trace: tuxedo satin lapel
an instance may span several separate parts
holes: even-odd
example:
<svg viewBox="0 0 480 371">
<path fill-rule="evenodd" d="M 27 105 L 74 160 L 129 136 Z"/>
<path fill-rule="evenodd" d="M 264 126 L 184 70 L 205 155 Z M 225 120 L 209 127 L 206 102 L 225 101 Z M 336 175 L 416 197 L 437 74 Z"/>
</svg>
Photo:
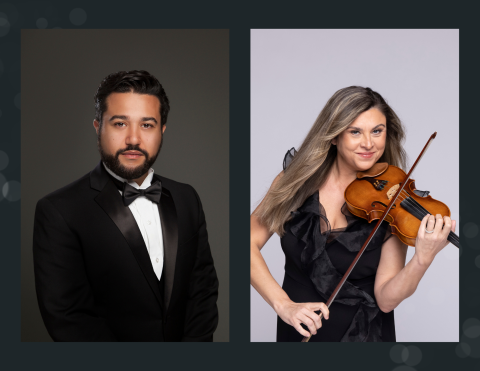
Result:
<svg viewBox="0 0 480 371">
<path fill-rule="evenodd" d="M 109 216 L 117 226 L 125 238 L 143 272 L 143 273 L 161 306 L 162 306 L 164 301 L 159 292 L 158 280 L 155 274 L 148 254 L 147 249 L 139 228 L 132 213 L 129 208 L 124 206 L 121 195 L 112 180 L 108 179 L 101 192 L 96 196 L 95 200 Z"/>
<path fill-rule="evenodd" d="M 164 250 L 164 265 L 165 301 L 165 308 L 168 309 L 173 287 L 176 261 L 178 246 L 178 233 L 177 214 L 174 202 L 170 192 L 164 188 L 161 195 L 160 204 L 158 205 L 162 227 Z"/>
</svg>

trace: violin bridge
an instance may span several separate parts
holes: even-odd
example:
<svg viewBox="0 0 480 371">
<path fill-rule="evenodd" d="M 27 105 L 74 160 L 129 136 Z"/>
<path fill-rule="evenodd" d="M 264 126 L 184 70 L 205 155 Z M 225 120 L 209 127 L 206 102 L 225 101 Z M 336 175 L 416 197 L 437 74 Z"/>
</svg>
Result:
<svg viewBox="0 0 480 371">
<path fill-rule="evenodd" d="M 400 187 L 400 184 L 397 184 L 393 186 L 387 191 L 387 196 L 390 201 L 393 198 Z"/>
</svg>

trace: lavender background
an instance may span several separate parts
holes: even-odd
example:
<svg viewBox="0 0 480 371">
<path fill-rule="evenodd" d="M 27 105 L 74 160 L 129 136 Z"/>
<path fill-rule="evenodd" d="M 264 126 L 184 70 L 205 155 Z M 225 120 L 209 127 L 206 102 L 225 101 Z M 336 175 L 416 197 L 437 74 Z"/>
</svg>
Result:
<svg viewBox="0 0 480 371">
<path fill-rule="evenodd" d="M 275 177 L 282 169 L 282 160 L 287 150 L 294 146 L 299 147 L 320 111 L 334 92 L 343 87 L 354 85 L 367 86 L 380 93 L 397 113 L 407 129 L 406 149 L 411 166 L 432 133 L 438 131 L 437 136 L 412 175 L 419 189 L 431 191 L 431 196 L 446 203 L 451 209 L 452 218 L 457 220 L 457 235 L 461 226 L 459 217 L 459 31 L 451 29 L 435 30 L 251 30 L 251 212 L 258 205 Z M 439 253 L 421 281 L 415 293 L 395 309 L 397 342 L 459 342 L 459 250 L 451 244 Z M 251 342 L 275 342 L 276 330 L 276 314 L 257 292 L 251 287 Z M 274 234 L 261 251 L 272 274 L 280 285 L 283 281 L 285 260 L 278 236 Z M 415 249 L 410 247 L 407 256 L 407 262 L 412 258 Z"/>
</svg>

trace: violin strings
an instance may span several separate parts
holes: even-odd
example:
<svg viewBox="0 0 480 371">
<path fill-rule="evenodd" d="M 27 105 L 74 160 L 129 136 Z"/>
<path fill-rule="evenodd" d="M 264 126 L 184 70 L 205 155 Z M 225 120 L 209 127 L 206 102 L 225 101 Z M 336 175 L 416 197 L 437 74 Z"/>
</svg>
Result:
<svg viewBox="0 0 480 371">
<path fill-rule="evenodd" d="M 404 188 L 398 196 L 396 200 L 400 200 L 400 204 L 403 204 L 404 208 L 408 207 L 410 213 L 420 220 L 422 220 L 426 215 L 431 213 L 427 210 L 420 204 L 414 199 L 411 196 Z M 459 247 L 459 238 L 454 232 L 450 232 L 447 239 L 455 245 L 455 246 Z"/>
<path fill-rule="evenodd" d="M 420 220 L 424 219 L 424 216 L 431 213 L 427 210 L 420 204 L 414 199 L 411 196 L 407 191 L 403 189 L 401 193 L 398 195 L 397 199 L 400 200 L 400 204 L 403 204 L 404 208 L 408 207 L 410 213 Z M 459 238 L 454 232 L 449 232 L 448 239 L 451 242 L 456 246 L 459 247 Z"/>
<path fill-rule="evenodd" d="M 425 215 L 430 214 L 425 208 L 415 200 L 412 198 L 408 198 L 406 202 L 410 203 L 412 206 L 416 206 L 417 210 L 422 210 L 423 213 L 422 220 Z M 452 242 L 456 242 L 459 243 L 459 238 L 455 233 L 451 232 L 449 234 L 450 239 L 448 239 Z"/>
<path fill-rule="evenodd" d="M 425 215 L 430 214 L 425 208 L 414 199 L 404 190 L 401 191 L 403 192 L 399 195 L 398 199 L 404 197 L 401 202 L 409 206 L 412 210 L 408 210 L 413 214 L 414 211 L 415 212 L 417 213 L 416 217 L 420 220 L 422 220 Z M 450 232 L 448 238 L 448 240 L 458 247 L 459 245 L 459 238 L 455 233 L 451 232 Z M 404 191 L 405 192 L 407 196 L 402 195 Z"/>
<path fill-rule="evenodd" d="M 459 238 L 455 233 L 451 232 L 449 232 L 448 240 L 458 247 L 459 245 Z M 430 214 L 427 210 L 422 207 L 417 201 L 413 199 L 409 199 L 408 202 L 408 203 L 413 204 L 417 204 L 418 206 L 418 208 L 423 209 L 424 213 L 423 215 L 424 217 L 427 213 Z"/>
</svg>

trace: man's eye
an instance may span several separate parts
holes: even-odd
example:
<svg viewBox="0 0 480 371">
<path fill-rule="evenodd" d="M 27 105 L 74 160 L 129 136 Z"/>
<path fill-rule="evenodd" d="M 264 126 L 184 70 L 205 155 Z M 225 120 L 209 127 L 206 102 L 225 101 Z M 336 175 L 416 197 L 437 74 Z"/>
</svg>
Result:
<svg viewBox="0 0 480 371">
<path fill-rule="evenodd" d="M 113 125 L 121 127 L 126 125 L 122 122 L 117 122 Z"/>
<path fill-rule="evenodd" d="M 154 126 L 150 124 L 143 124 L 144 127 L 149 128 Z"/>
</svg>

